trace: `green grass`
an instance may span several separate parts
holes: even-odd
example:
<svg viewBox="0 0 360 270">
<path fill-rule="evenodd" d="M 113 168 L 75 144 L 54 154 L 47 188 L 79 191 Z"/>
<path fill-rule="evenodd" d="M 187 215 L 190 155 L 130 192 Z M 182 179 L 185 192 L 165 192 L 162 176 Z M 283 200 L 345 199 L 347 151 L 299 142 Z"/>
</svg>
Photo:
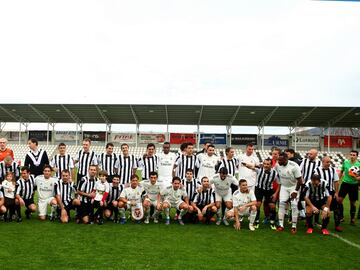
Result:
<svg viewBox="0 0 360 270">
<path fill-rule="evenodd" d="M 0 223 L 2 245 L 0 249 L 1 269 L 135 269 L 267 269 L 305 269 L 309 268 L 328 269 L 359 269 L 360 261 L 359 250 L 333 237 L 320 235 L 317 229 L 313 235 L 306 235 L 304 223 L 299 223 L 297 235 L 291 235 L 288 227 L 284 233 L 274 232 L 264 225 L 254 232 L 248 231 L 246 221 L 241 231 L 237 232 L 231 227 L 198 224 L 198 225 L 187 224 L 183 227 L 173 222 L 169 227 L 162 224 L 139 225 L 128 222 L 125 226 L 108 222 L 102 226 L 94 225 L 85 225 L 52 223 L 48 221 L 40 222 L 33 216 L 31 220 L 25 220 L 21 223 Z M 348 208 L 346 204 L 346 221 L 343 225 L 345 230 L 341 236 L 360 245 L 360 224 L 356 227 L 348 225 Z M 333 230 L 332 222 L 328 229 Z"/>
</svg>

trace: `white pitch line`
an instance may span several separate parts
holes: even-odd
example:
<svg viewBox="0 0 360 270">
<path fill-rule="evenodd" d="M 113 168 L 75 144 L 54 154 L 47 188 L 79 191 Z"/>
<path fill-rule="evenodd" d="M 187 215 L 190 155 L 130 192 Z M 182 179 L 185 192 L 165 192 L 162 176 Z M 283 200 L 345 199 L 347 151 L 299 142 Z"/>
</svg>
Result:
<svg viewBox="0 0 360 270">
<path fill-rule="evenodd" d="M 330 233 L 330 235 L 348 244 L 349 245 L 354 247 L 360 249 L 360 245 L 357 244 L 346 239 L 342 237 L 337 234 L 333 233 Z"/>
<path fill-rule="evenodd" d="M 360 249 L 360 245 L 359 245 L 344 238 L 335 233 L 331 233 L 330 231 L 330 235 L 348 244 L 349 245 L 354 247 Z M 318 224 L 317 226 L 320 230 L 321 229 L 321 225 Z"/>
</svg>

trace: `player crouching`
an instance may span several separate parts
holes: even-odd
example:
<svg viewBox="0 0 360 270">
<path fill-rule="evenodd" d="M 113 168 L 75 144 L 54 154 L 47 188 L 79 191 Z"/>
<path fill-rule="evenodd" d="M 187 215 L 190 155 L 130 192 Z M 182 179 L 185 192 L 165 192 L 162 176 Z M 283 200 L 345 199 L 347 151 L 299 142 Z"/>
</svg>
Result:
<svg viewBox="0 0 360 270">
<path fill-rule="evenodd" d="M 178 216 L 178 221 L 180 225 L 184 225 L 184 221 L 183 223 L 182 218 L 187 212 L 189 207 L 188 204 L 183 200 L 187 200 L 188 198 L 186 191 L 182 188 L 180 188 L 181 184 L 181 179 L 178 177 L 173 177 L 172 182 L 172 186 L 170 186 L 165 189 L 161 192 L 161 194 L 164 198 L 163 207 L 165 214 L 166 217 L 165 224 L 168 225 L 170 224 L 170 210 L 171 208 L 175 208 L 180 211 L 179 218 Z"/>
<path fill-rule="evenodd" d="M 210 224 L 211 218 L 216 214 L 217 210 L 216 206 L 215 205 L 215 192 L 210 186 L 209 180 L 208 177 L 204 176 L 201 180 L 201 191 L 199 190 L 195 195 L 194 199 L 192 203 L 193 210 L 197 213 L 197 217 L 200 222 L 204 221 L 206 224 Z"/>
<path fill-rule="evenodd" d="M 99 180 L 96 181 L 93 192 L 95 192 L 95 196 L 92 202 L 93 203 L 93 207 L 97 209 L 94 215 L 96 221 L 98 225 L 102 225 L 103 223 L 103 211 L 105 207 L 105 203 L 108 195 L 109 193 L 109 184 L 107 181 L 108 174 L 105 170 L 101 170 L 99 173 Z"/>
<path fill-rule="evenodd" d="M 110 183 L 109 190 L 109 195 L 108 195 L 106 200 L 104 203 L 105 208 L 104 215 L 105 216 L 107 220 L 111 220 L 111 218 L 114 214 L 114 220 L 113 218 L 114 223 L 118 223 L 118 217 L 119 211 L 118 207 L 120 195 L 124 188 L 124 186 L 120 184 L 120 176 L 118 175 L 114 175 L 112 179 L 112 183 Z"/>
<path fill-rule="evenodd" d="M 139 186 L 139 177 L 135 174 L 131 176 L 130 187 L 125 188 L 121 193 L 119 203 L 120 220 L 120 224 L 125 224 L 126 222 L 125 213 L 127 209 L 130 210 L 130 214 L 133 220 L 137 221 L 137 223 L 140 223 L 144 216 L 144 207 L 146 212 L 150 206 L 150 202 L 143 187 Z"/>
<path fill-rule="evenodd" d="M 150 206 L 145 213 L 145 218 L 144 223 L 149 225 L 151 207 L 152 208 L 153 208 L 154 213 L 152 217 L 153 217 L 154 223 L 158 223 L 158 217 L 160 212 L 162 208 L 160 198 L 161 187 L 159 183 L 157 183 L 158 176 L 157 172 L 150 172 L 149 174 L 150 180 L 144 180 L 142 183 L 147 195 L 150 202 Z"/>
<path fill-rule="evenodd" d="M 329 235 L 329 231 L 327 230 L 327 226 L 329 222 L 330 212 L 331 196 L 329 196 L 328 189 L 326 188 L 327 182 L 324 180 L 320 179 L 320 175 L 315 174 L 311 176 L 311 181 L 308 182 L 305 187 L 306 191 L 305 200 L 307 204 L 306 211 L 306 218 L 308 227 L 307 232 L 309 234 L 313 233 L 313 227 L 312 218 L 314 214 L 319 214 L 322 210 L 322 220 L 321 233 L 325 235 Z"/>
<path fill-rule="evenodd" d="M 249 216 L 249 230 L 255 231 L 254 223 L 257 211 L 257 206 L 256 208 L 257 201 L 254 192 L 248 188 L 246 179 L 241 179 L 239 182 L 239 189 L 234 192 L 232 197 L 233 205 L 233 209 L 228 211 L 226 214 L 226 220 L 235 219 L 234 227 L 236 230 L 240 230 L 241 225 L 240 223 L 244 216 Z"/>
</svg>

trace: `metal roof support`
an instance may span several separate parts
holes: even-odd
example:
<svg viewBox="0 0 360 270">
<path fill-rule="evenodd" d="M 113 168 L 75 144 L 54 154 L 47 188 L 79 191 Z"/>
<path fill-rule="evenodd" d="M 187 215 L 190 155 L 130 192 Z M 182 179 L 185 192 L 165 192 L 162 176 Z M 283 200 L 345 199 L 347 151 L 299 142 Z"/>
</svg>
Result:
<svg viewBox="0 0 360 270">
<path fill-rule="evenodd" d="M 279 106 L 276 107 L 261 121 L 259 125 L 260 126 L 264 127 L 271 119 L 274 114 L 279 108 Z"/>
<path fill-rule="evenodd" d="M 197 123 L 198 127 L 198 131 L 199 129 L 199 127 L 201 122 L 203 111 L 204 106 L 201 106 L 201 109 L 199 114 L 198 125 Z"/>
<path fill-rule="evenodd" d="M 317 107 L 313 107 L 311 110 L 305 113 L 300 117 L 293 122 L 291 126 L 292 128 L 300 126 L 301 123 L 310 116 L 313 112 L 313 111 L 317 109 Z"/>
<path fill-rule="evenodd" d="M 349 114 L 355 110 L 357 108 L 355 107 L 352 108 L 338 115 L 332 119 L 328 121 L 328 125 L 330 129 L 330 126 L 333 126 L 344 118 Z"/>
<path fill-rule="evenodd" d="M 200 126 L 198 123 L 197 128 L 197 151 L 199 151 L 200 143 Z M 199 120 L 200 122 L 200 119 Z"/>
<path fill-rule="evenodd" d="M 26 119 L 20 116 L 13 112 L 9 112 L 9 110 L 8 110 L 2 106 L 0 104 L 0 109 L 5 113 L 15 120 L 15 122 L 19 122 L 25 126 L 27 127 L 28 123 L 26 126 L 25 123 L 27 123 L 31 122 Z"/>
<path fill-rule="evenodd" d="M 165 110 L 166 124 L 166 139 L 169 143 L 170 141 L 169 127 L 169 123 L 168 110 L 167 105 L 163 105 L 165 106 Z"/>
<path fill-rule="evenodd" d="M 232 135 L 232 127 L 233 126 L 230 125 L 226 126 L 227 134 L 227 138 L 228 136 L 229 140 L 227 144 L 230 148 L 231 147 Z"/>
<path fill-rule="evenodd" d="M 112 125 L 110 124 L 106 124 L 106 130 L 105 143 L 105 147 L 109 141 L 109 137 L 108 139 L 110 132 L 111 134 L 111 129 Z"/>
<path fill-rule="evenodd" d="M 80 118 L 72 112 L 66 107 L 64 106 L 66 105 L 61 104 L 60 105 L 67 113 L 74 122 L 80 125 L 81 123 L 82 125 L 82 122 Z"/>
<path fill-rule="evenodd" d="M 3 129 L 6 125 L 6 122 L 0 122 L 0 131 L 1 133 Z"/>
<path fill-rule="evenodd" d="M 52 122 L 50 123 L 54 123 L 56 122 L 51 119 L 51 118 L 41 111 L 37 109 L 37 108 L 30 104 L 27 105 L 36 113 L 44 120 L 49 123 Z"/>
<path fill-rule="evenodd" d="M 230 120 L 229 119 L 228 126 L 232 126 L 234 121 L 235 121 L 236 118 L 241 107 L 242 106 L 238 106 Z"/>
<path fill-rule="evenodd" d="M 95 104 L 94 106 L 95 106 L 98 112 L 106 124 L 109 124 L 110 122 L 108 118 L 105 114 L 99 107 L 99 106 Z"/>
<path fill-rule="evenodd" d="M 131 111 L 135 122 L 137 126 L 138 125 L 139 125 L 138 117 L 137 116 L 134 110 L 132 105 L 129 105 Z"/>
</svg>

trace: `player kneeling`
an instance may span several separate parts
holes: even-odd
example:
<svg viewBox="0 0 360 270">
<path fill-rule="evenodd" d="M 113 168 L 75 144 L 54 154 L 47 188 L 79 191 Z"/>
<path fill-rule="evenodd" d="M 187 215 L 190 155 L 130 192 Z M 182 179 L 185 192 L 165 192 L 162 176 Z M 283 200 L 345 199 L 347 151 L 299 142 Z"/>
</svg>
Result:
<svg viewBox="0 0 360 270">
<path fill-rule="evenodd" d="M 200 222 L 205 221 L 206 224 L 210 224 L 211 219 L 215 214 L 217 211 L 217 209 L 215 205 L 215 193 L 214 191 L 210 186 L 209 180 L 206 176 L 201 179 L 201 191 L 197 192 L 192 203 L 193 210 L 197 213 L 197 217 Z"/>
<path fill-rule="evenodd" d="M 180 225 L 184 225 L 184 221 L 183 223 L 182 218 L 187 212 L 189 207 L 188 204 L 183 200 L 187 200 L 188 198 L 186 191 L 182 188 L 180 188 L 181 184 L 181 179 L 178 177 L 173 177 L 172 182 L 172 186 L 170 186 L 165 189 L 161 192 L 161 194 L 164 198 L 163 207 L 165 214 L 166 217 L 165 224 L 168 225 L 170 224 L 170 210 L 171 208 L 175 208 L 180 211 L 179 218 L 178 216 L 178 221 Z"/>
<path fill-rule="evenodd" d="M 150 201 L 150 206 L 147 210 L 145 214 L 146 215 L 144 223 L 147 224 L 149 223 L 151 207 L 153 208 L 154 212 L 153 217 L 154 223 L 158 223 L 158 217 L 161 210 L 162 209 L 160 197 L 161 188 L 160 184 L 157 183 L 158 176 L 157 172 L 150 172 L 149 176 L 151 180 L 146 180 L 142 182 L 142 184 Z"/>
<path fill-rule="evenodd" d="M 313 233 L 313 227 L 312 218 L 314 214 L 318 214 L 322 211 L 322 220 L 321 233 L 325 235 L 329 235 L 329 231 L 327 230 L 327 226 L 329 222 L 330 212 L 330 206 L 332 197 L 328 195 L 327 182 L 321 179 L 319 175 L 314 174 L 309 182 L 306 184 L 305 189 L 306 191 L 305 200 L 307 204 L 306 211 L 306 218 L 308 227 L 307 232 L 309 234 Z"/>
<path fill-rule="evenodd" d="M 233 209 L 227 212 L 226 217 L 227 220 L 234 218 L 235 220 L 234 228 L 239 231 L 241 226 L 240 223 L 244 216 L 249 216 L 249 228 L 251 231 L 255 231 L 254 223 L 256 215 L 257 209 L 256 205 L 257 203 L 255 195 L 253 191 L 248 188 L 246 179 L 241 179 L 239 182 L 239 190 L 235 191 L 232 197 L 233 203 Z"/>
<path fill-rule="evenodd" d="M 114 213 L 114 220 L 113 218 L 114 223 L 118 223 L 118 218 L 119 210 L 118 208 L 120 195 L 123 190 L 123 185 L 120 185 L 120 176 L 118 175 L 114 175 L 112 179 L 112 183 L 110 183 L 109 192 L 109 194 L 104 204 L 105 208 L 104 215 L 107 220 L 110 220 Z"/>
<path fill-rule="evenodd" d="M 63 223 L 68 223 L 70 218 L 70 211 L 75 209 L 76 207 L 80 206 L 80 199 L 75 199 L 76 189 L 75 185 L 70 180 L 70 172 L 67 168 L 61 171 L 61 179 L 56 183 L 54 188 L 55 196 L 58 206 L 58 214 L 60 214 L 60 221 Z"/>
<path fill-rule="evenodd" d="M 146 212 L 150 206 L 150 202 L 143 187 L 139 186 L 139 177 L 135 174 L 131 176 L 130 187 L 125 188 L 121 193 L 119 203 L 120 220 L 120 224 L 125 224 L 126 222 L 125 213 L 127 209 L 130 210 L 130 214 L 133 219 L 139 223 L 140 223 L 144 216 L 144 207 Z"/>
</svg>

